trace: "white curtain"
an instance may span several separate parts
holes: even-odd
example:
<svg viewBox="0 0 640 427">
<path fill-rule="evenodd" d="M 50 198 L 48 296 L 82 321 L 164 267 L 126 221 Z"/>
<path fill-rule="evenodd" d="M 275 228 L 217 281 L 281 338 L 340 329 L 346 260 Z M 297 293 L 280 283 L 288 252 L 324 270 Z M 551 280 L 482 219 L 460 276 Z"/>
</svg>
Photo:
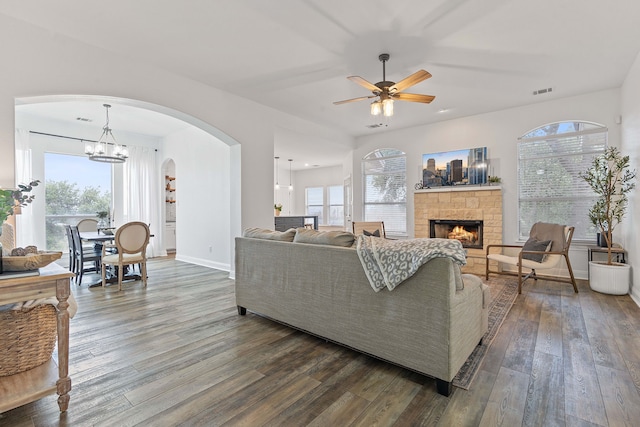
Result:
<svg viewBox="0 0 640 427">
<path fill-rule="evenodd" d="M 162 247 L 160 219 L 159 173 L 156 158 L 156 149 L 147 147 L 128 146 L 129 156 L 123 166 L 123 219 L 124 223 L 132 221 L 141 221 L 150 225 L 152 237 L 147 252 L 148 257 L 153 257 L 161 254 Z"/>
<path fill-rule="evenodd" d="M 15 174 L 16 180 L 15 184 L 28 184 L 33 179 L 32 174 L 32 153 L 29 136 L 29 131 L 24 129 L 15 129 L 15 164 L 16 172 Z M 34 214 L 32 209 L 25 208 L 21 210 L 21 214 L 16 216 L 16 246 L 24 246 L 36 243 L 41 244 L 45 242 L 40 242 L 36 239 Z M 37 191 L 42 196 L 37 198 L 44 201 L 44 191 L 39 191 L 35 190 L 32 194 Z M 42 189 L 45 182 L 41 182 Z"/>
</svg>

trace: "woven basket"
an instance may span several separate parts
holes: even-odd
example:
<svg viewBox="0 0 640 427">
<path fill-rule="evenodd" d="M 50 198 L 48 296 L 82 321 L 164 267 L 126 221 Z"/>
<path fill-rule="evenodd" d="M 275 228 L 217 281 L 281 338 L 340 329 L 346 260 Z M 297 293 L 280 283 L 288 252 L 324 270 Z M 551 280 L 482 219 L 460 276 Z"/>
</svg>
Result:
<svg viewBox="0 0 640 427">
<path fill-rule="evenodd" d="M 57 321 L 57 311 L 55 307 L 49 304 L 44 304 L 25 311 L 11 310 L 0 311 L 0 376 L 6 376 L 16 374 L 40 366 L 50 359 L 56 343 Z"/>
</svg>

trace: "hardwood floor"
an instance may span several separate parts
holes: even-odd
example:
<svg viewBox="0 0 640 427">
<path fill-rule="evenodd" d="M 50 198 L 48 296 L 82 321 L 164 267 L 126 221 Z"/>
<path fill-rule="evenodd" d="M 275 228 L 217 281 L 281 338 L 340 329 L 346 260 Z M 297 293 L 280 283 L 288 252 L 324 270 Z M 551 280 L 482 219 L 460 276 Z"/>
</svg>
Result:
<svg viewBox="0 0 640 427">
<path fill-rule="evenodd" d="M 121 293 L 115 285 L 105 289 L 73 286 L 80 310 L 71 323 L 70 373 L 73 385 L 68 413 L 60 415 L 53 395 L 0 415 L 0 426 L 121 426 L 224 425 L 257 426 L 412 426 L 423 425 L 454 426 L 498 425 L 509 426 L 640 426 L 640 310 L 628 296 L 619 297 L 596 294 L 581 282 L 578 295 L 566 284 L 540 281 L 534 288 L 528 281 L 500 330 L 470 390 L 456 389 L 449 399 L 436 393 L 435 381 L 307 335 L 250 313 L 240 317 L 236 311 L 232 281 L 226 273 L 165 258 L 150 260 L 148 289 L 143 289 L 140 282 L 126 283 Z"/>
</svg>

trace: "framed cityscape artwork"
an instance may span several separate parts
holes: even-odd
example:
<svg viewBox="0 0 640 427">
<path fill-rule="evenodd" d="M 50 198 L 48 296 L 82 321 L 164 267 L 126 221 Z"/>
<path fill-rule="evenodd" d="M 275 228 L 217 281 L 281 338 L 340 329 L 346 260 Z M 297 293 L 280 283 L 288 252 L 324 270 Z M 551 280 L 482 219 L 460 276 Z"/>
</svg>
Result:
<svg viewBox="0 0 640 427">
<path fill-rule="evenodd" d="M 424 188 L 459 185 L 477 185 L 486 184 L 488 180 L 488 172 L 487 147 L 474 148 L 461 150 L 427 154 L 423 154 L 422 169 L 422 183 Z"/>
</svg>

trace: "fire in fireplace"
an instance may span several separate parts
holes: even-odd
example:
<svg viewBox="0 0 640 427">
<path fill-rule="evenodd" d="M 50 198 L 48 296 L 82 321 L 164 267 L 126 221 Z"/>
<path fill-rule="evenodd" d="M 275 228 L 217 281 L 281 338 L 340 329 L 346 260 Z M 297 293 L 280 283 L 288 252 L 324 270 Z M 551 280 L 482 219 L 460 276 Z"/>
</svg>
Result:
<svg viewBox="0 0 640 427">
<path fill-rule="evenodd" d="M 430 237 L 435 238 L 456 239 L 460 241 L 463 247 L 481 249 L 483 248 L 483 220 L 448 220 L 440 219 L 438 220 L 430 220 Z"/>
</svg>

